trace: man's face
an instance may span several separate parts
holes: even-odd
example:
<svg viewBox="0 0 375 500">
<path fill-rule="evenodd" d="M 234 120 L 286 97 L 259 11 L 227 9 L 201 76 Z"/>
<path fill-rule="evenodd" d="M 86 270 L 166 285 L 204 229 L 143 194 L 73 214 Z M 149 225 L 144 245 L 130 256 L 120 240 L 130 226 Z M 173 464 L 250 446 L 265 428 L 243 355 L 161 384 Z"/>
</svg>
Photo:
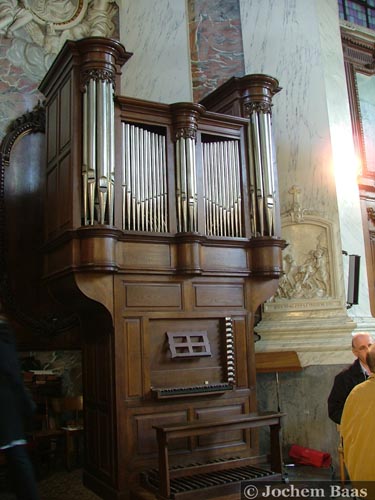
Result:
<svg viewBox="0 0 375 500">
<path fill-rule="evenodd" d="M 366 364 L 366 356 L 369 349 L 372 344 L 372 340 L 370 336 L 371 335 L 363 334 L 356 336 L 353 341 L 353 346 L 352 351 L 355 356 L 359 358 L 362 363 Z"/>
</svg>

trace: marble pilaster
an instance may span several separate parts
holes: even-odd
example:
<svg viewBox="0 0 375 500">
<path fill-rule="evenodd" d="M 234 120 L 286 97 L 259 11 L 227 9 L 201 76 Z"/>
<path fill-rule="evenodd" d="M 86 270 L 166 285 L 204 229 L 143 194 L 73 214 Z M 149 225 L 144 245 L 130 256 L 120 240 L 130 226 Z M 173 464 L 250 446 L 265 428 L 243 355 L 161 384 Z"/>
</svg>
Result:
<svg viewBox="0 0 375 500">
<path fill-rule="evenodd" d="M 362 228 L 352 135 L 339 27 L 337 0 L 302 0 L 298 2 L 274 1 L 240 0 L 245 66 L 245 73 L 265 73 L 277 78 L 283 90 L 274 98 L 273 123 L 278 166 L 282 221 L 282 235 L 290 245 L 285 252 L 299 256 L 299 267 L 308 263 L 309 254 L 316 251 L 319 234 L 306 223 L 290 219 L 291 205 L 290 190 L 295 184 L 299 187 L 304 213 L 322 221 L 322 228 L 329 227 L 326 243 L 328 249 L 330 290 L 323 291 L 315 284 L 314 297 L 305 296 L 276 298 L 264 306 L 263 319 L 256 329 L 263 339 L 257 343 L 257 350 L 297 350 L 303 366 L 312 364 L 347 363 L 351 332 L 366 327 L 374 328 L 369 311 Z M 346 287 L 348 267 L 342 250 L 362 256 L 360 305 L 346 311 Z"/>
<path fill-rule="evenodd" d="M 166 103 L 192 101 L 192 90 L 190 68 L 190 57 L 186 7 L 185 0 L 140 0 L 136 1 L 122 0 L 120 4 L 120 40 L 129 52 L 134 52 L 123 72 L 122 78 L 121 95 Z"/>
</svg>

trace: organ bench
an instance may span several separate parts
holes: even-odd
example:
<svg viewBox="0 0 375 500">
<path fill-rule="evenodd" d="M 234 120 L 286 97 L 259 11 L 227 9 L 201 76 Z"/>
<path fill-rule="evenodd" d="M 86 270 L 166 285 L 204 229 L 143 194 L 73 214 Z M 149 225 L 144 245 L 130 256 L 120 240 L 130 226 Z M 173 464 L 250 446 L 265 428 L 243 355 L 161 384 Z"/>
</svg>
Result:
<svg viewBox="0 0 375 500">
<path fill-rule="evenodd" d="M 226 493 L 233 492 L 238 488 L 241 481 L 248 480 L 281 479 L 282 473 L 282 460 L 280 444 L 280 425 L 281 417 L 285 414 L 272 412 L 263 412 L 229 417 L 230 418 L 188 422 L 184 424 L 177 424 L 165 426 L 153 426 L 156 431 L 159 455 L 159 487 L 158 498 L 162 499 L 177 498 L 215 498 L 218 492 L 209 477 L 209 472 L 214 472 L 220 488 L 220 492 L 223 493 L 223 486 L 218 479 L 218 474 L 222 473 Z M 190 438 L 210 434 L 224 432 L 230 430 L 242 430 L 270 426 L 270 463 L 272 472 L 251 466 L 252 460 L 248 458 L 236 459 L 235 468 L 233 461 L 227 460 L 220 462 L 216 460 L 210 463 L 202 464 L 194 464 L 190 466 L 174 468 L 169 468 L 169 442 L 173 439 L 186 437 Z M 188 478 L 188 486 L 191 486 L 191 491 L 186 490 L 186 481 L 183 480 L 183 489 L 178 493 L 179 489 L 178 478 Z M 175 489 L 170 482 L 177 478 Z M 198 492 L 194 487 L 197 483 L 201 486 Z M 224 473 L 230 469 L 229 474 Z"/>
</svg>

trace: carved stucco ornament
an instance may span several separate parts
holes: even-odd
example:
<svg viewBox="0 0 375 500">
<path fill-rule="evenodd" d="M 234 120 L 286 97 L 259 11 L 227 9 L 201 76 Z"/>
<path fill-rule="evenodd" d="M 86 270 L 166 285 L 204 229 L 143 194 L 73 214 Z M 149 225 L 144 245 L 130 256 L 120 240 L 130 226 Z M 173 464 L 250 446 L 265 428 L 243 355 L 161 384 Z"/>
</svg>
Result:
<svg viewBox="0 0 375 500">
<path fill-rule="evenodd" d="M 116 27 L 114 21 L 118 8 L 115 1 L 104 0 L 0 0 L 0 35 L 10 40 L 10 45 L 4 57 L 16 67 L 20 67 L 31 81 L 39 82 L 43 76 L 66 40 L 76 40 L 92 36 L 111 37 L 114 33 Z"/>
</svg>

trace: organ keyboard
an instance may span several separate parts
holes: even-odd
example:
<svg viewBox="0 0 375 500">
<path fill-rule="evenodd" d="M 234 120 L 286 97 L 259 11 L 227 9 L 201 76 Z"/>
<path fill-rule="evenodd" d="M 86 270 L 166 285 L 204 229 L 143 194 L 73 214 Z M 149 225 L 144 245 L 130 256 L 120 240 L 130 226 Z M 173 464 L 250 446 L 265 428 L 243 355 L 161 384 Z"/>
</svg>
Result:
<svg viewBox="0 0 375 500">
<path fill-rule="evenodd" d="M 229 383 L 218 383 L 216 384 L 208 384 L 185 387 L 161 388 L 152 388 L 152 392 L 157 399 L 177 398 L 183 396 L 194 396 L 205 395 L 211 393 L 217 394 L 224 393 L 233 389 L 233 385 Z"/>
</svg>

